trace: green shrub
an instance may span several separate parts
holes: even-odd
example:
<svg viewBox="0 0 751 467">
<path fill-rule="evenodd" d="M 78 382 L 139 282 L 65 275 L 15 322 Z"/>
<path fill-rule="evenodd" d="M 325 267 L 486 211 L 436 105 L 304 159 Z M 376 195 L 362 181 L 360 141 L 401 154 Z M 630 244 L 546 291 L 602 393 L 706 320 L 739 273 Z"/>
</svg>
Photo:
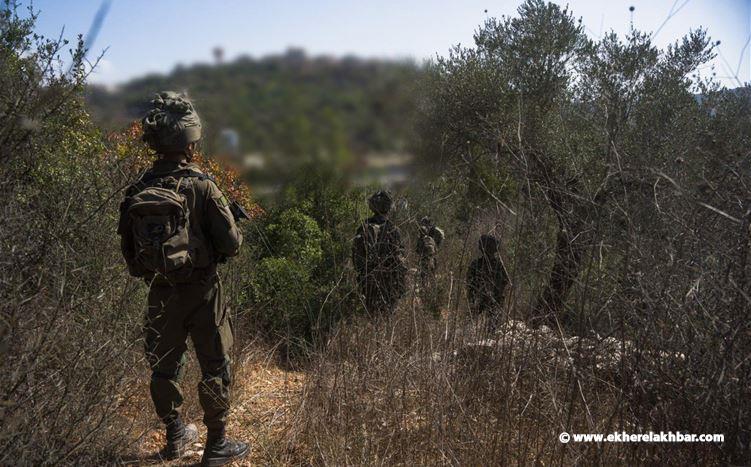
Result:
<svg viewBox="0 0 751 467">
<path fill-rule="evenodd" d="M 309 303 L 315 294 L 315 290 L 311 285 L 311 272 L 317 267 L 323 256 L 321 244 L 323 235 L 315 220 L 293 208 L 272 213 L 262 231 L 262 237 L 266 239 L 266 250 L 261 253 L 255 274 L 251 281 L 252 300 L 265 310 L 263 322 L 268 331 L 277 336 L 308 336 L 312 314 Z"/>
<path fill-rule="evenodd" d="M 139 338 L 144 286 L 128 279 L 120 257 L 116 231 L 117 205 L 125 177 L 115 161 L 108 159 L 101 135 L 84 109 L 82 94 L 85 77 L 83 40 L 71 48 L 66 41 L 45 39 L 34 33 L 36 12 L 20 16 L 14 1 L 0 3 L 0 116 L 0 197 L 3 213 L 3 226 L 0 230 L 0 302 L 0 371 L 4 376 L 0 382 L 0 465 L 94 465 L 108 463 L 142 427 L 139 420 L 126 419 L 118 409 L 134 403 L 134 393 L 125 389 L 135 386 L 138 376 L 132 369 L 144 364 Z M 72 52 L 72 64 L 65 68 L 57 57 Z"/>
<path fill-rule="evenodd" d="M 358 196 L 333 171 L 319 165 L 302 171 L 280 197 L 276 206 L 268 211 L 258 222 L 255 235 L 251 235 L 249 241 L 255 262 L 254 273 L 247 283 L 255 322 L 273 339 L 282 339 L 287 347 L 291 343 L 293 352 L 318 341 L 343 317 L 354 312 L 357 308 L 349 260 L 349 242 L 360 214 L 356 200 Z"/>
<path fill-rule="evenodd" d="M 266 235 L 269 249 L 275 256 L 287 258 L 299 262 L 301 266 L 308 269 L 317 265 L 323 256 L 322 245 L 324 235 L 314 219 L 295 208 L 282 210 L 266 227 Z"/>
</svg>

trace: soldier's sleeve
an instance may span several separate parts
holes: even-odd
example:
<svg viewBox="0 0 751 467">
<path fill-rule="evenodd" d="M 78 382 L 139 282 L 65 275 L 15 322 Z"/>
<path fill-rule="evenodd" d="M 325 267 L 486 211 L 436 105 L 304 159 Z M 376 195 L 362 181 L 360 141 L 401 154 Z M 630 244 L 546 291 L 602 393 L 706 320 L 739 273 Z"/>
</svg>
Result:
<svg viewBox="0 0 751 467">
<path fill-rule="evenodd" d="M 119 207 L 119 216 L 117 233 L 120 237 L 121 252 L 128 268 L 129 274 L 134 277 L 142 277 L 145 271 L 138 267 L 135 257 L 135 250 L 132 231 L 129 219 L 127 213 L 133 189 L 132 187 L 127 190 L 126 195 Z"/>
<path fill-rule="evenodd" d="M 426 244 L 426 251 L 427 255 L 431 256 L 435 256 L 437 252 L 437 246 L 435 241 L 427 241 Z"/>
<path fill-rule="evenodd" d="M 390 245 L 389 250 L 392 252 L 393 258 L 396 262 L 398 266 L 406 268 L 406 250 L 403 242 L 401 238 L 401 234 L 398 228 L 394 224 L 387 224 L 388 232 L 388 241 Z"/>
<path fill-rule="evenodd" d="M 401 267 L 403 276 L 406 273 L 407 269 L 406 248 L 401 238 L 400 231 L 395 227 L 395 235 L 396 249 L 398 256 L 398 261 Z M 405 284 L 405 292 L 406 290 L 406 282 Z"/>
<path fill-rule="evenodd" d="M 206 216 L 207 228 L 211 242 L 216 252 L 220 255 L 227 257 L 236 256 L 239 252 L 240 247 L 243 239 L 241 234 L 236 225 L 229 206 L 229 202 L 225 195 L 221 192 L 214 182 L 209 181 L 206 196 Z"/>
<path fill-rule="evenodd" d="M 128 201 L 127 197 L 120 203 L 119 210 L 119 216 L 117 232 L 121 239 L 121 252 L 124 259 L 128 262 L 129 259 L 133 257 L 132 235 L 127 217 Z"/>
</svg>

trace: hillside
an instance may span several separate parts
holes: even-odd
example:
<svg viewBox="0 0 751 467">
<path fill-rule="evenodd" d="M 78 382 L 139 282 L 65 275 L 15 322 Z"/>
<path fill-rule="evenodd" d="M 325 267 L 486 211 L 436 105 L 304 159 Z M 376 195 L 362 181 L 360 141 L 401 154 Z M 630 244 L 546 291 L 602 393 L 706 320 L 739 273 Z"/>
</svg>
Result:
<svg viewBox="0 0 751 467">
<path fill-rule="evenodd" d="M 114 130 L 141 116 L 153 93 L 166 89 L 187 91 L 197 104 L 207 130 L 205 143 L 209 150 L 221 149 L 228 133 L 237 135 L 239 140 L 236 149 L 243 153 L 278 154 L 292 156 L 328 155 L 339 158 L 370 152 L 399 151 L 405 148 L 409 124 L 405 125 L 415 106 L 412 87 L 421 70 L 414 64 L 406 61 L 382 61 L 353 58 L 308 57 L 303 50 L 291 49 L 284 54 L 257 59 L 246 57 L 224 64 L 177 67 L 167 75 L 151 75 L 131 81 L 111 91 L 94 85 L 88 86 L 87 99 L 96 123 Z"/>
</svg>

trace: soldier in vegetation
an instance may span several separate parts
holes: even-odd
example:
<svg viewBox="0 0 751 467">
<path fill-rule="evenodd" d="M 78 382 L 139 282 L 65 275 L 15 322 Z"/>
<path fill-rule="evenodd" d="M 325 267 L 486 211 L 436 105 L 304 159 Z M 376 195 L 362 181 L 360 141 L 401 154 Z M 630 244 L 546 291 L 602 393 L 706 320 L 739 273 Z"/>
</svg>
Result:
<svg viewBox="0 0 751 467">
<path fill-rule="evenodd" d="M 230 318 L 222 300 L 222 288 L 217 272 L 217 263 L 238 253 L 242 241 L 227 199 L 212 180 L 190 162 L 201 136 L 201 122 L 192 105 L 186 98 L 171 92 L 162 92 L 152 101 L 153 107 L 142 120 L 143 139 L 158 156 L 152 168 L 145 172 L 128 189 L 120 210 L 119 233 L 121 237 L 122 252 L 131 275 L 142 278 L 150 285 L 144 331 L 146 353 L 152 372 L 150 390 L 157 414 L 166 425 L 167 443 L 159 455 L 168 459 L 180 457 L 197 437 L 195 425 L 185 425 L 178 412 L 184 398 L 179 382 L 186 363 L 186 339 L 191 336 L 203 374 L 198 389 L 207 429 L 207 443 L 203 458 L 203 465 L 222 465 L 247 454 L 250 446 L 226 439 L 225 430 L 229 407 L 230 371 L 230 351 L 233 341 Z"/>
<path fill-rule="evenodd" d="M 444 238 L 444 233 L 442 229 L 438 228 L 432 220 L 428 217 L 424 217 L 419 221 L 418 233 L 419 237 L 416 247 L 416 251 L 418 258 L 418 269 L 421 281 L 431 281 L 434 277 L 437 266 L 436 258 L 437 252 Z"/>
<path fill-rule="evenodd" d="M 471 262 L 468 270 L 467 281 L 467 293 L 470 310 L 476 315 L 484 315 L 488 321 L 489 330 L 495 330 L 503 307 L 505 289 L 508 283 L 508 275 L 499 253 L 500 242 L 496 237 L 489 235 L 482 235 L 479 241 L 480 256 Z"/>
<path fill-rule="evenodd" d="M 405 252 L 399 229 L 387 218 L 393 203 L 391 195 L 386 191 L 378 191 L 369 198 L 369 206 L 374 215 L 364 221 L 358 229 L 353 243 L 352 252 L 353 263 L 358 275 L 358 284 L 368 312 L 375 315 L 392 314 L 398 301 L 406 293 L 406 275 Z"/>
<path fill-rule="evenodd" d="M 418 230 L 418 240 L 416 246 L 416 252 L 418 259 L 418 288 L 421 300 L 425 307 L 434 313 L 439 313 L 440 294 L 436 287 L 436 280 L 435 275 L 437 267 L 437 251 L 441 244 L 444 238 L 444 232 L 428 217 L 424 217 L 419 221 Z"/>
</svg>

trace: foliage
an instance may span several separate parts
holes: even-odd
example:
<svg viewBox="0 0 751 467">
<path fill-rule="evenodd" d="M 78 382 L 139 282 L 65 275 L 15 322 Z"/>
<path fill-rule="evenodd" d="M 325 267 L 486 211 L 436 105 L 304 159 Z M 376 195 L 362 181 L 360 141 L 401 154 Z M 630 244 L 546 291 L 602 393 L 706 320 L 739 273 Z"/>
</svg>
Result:
<svg viewBox="0 0 751 467">
<path fill-rule="evenodd" d="M 131 350 L 137 341 L 132 327 L 141 311 L 132 305 L 142 294 L 127 280 L 120 263 L 116 237 L 116 206 L 111 195 L 121 177 L 100 156 L 105 146 L 83 105 L 82 93 L 85 74 L 82 41 L 70 50 L 72 66 L 66 71 L 58 57 L 68 51 L 66 41 L 47 39 L 34 34 L 36 11 L 20 17 L 16 4 L 7 1 L 0 10 L 0 171 L 3 227 L 0 231 L 0 274 L 3 278 L 0 288 L 0 362 L 3 378 L 0 387 L 0 464 L 35 465 L 69 463 L 74 459 L 95 464 L 108 448 L 120 444 L 134 427 L 119 431 L 110 428 L 121 421 L 115 409 L 132 396 L 121 390 L 134 380 L 130 369 L 140 361 Z"/>
<path fill-rule="evenodd" d="M 690 31 L 685 38 L 662 50 L 653 45 L 650 34 L 632 30 L 624 38 L 610 32 L 597 41 L 589 40 L 570 12 L 550 2 L 527 0 L 514 18 L 490 19 L 476 33 L 474 47 L 454 49 L 430 65 L 421 105 L 422 158 L 437 166 L 459 186 L 480 187 L 487 201 L 474 217 L 464 216 L 469 228 L 498 229 L 506 233 L 515 290 L 509 312 L 538 326 L 544 323 L 563 334 L 616 336 L 636 343 L 636 350 L 625 358 L 644 358 L 644 352 L 674 351 L 686 356 L 685 363 L 644 371 L 641 376 L 654 382 L 648 389 L 642 380 L 620 380 L 616 385 L 622 393 L 610 402 L 625 424 L 642 427 L 682 426 L 697 431 L 723 432 L 734 440 L 710 454 L 737 461 L 749 453 L 744 446 L 751 407 L 735 403 L 744 397 L 749 365 L 742 355 L 751 347 L 749 338 L 741 338 L 749 309 L 747 273 L 748 171 L 739 168 L 748 165 L 748 88 L 723 90 L 701 73 L 701 67 L 714 56 L 714 44 L 703 30 Z M 495 164 L 507 196 L 498 196 L 498 189 L 486 189 L 477 168 Z M 597 376 L 585 372 L 576 377 L 583 392 L 597 386 Z M 708 384 L 704 390 L 690 389 L 682 381 L 699 380 Z M 492 225 L 472 222 L 477 217 L 494 218 Z M 653 458 L 676 459 L 656 450 Z M 697 400 L 714 402 L 699 407 Z M 603 422 L 593 417 L 590 426 Z"/>
<path fill-rule="evenodd" d="M 404 147 L 408 136 L 403 121 L 411 114 L 414 104 L 410 87 L 420 70 L 409 62 L 392 62 L 351 58 L 337 59 L 323 57 L 311 58 L 296 50 L 291 50 L 286 55 L 266 57 L 258 60 L 246 57 L 230 63 L 215 66 L 199 65 L 177 68 L 167 76 L 154 75 L 132 81 L 112 92 L 96 87 L 89 87 L 87 99 L 98 122 L 110 128 L 118 128 L 142 114 L 151 95 L 158 90 L 167 89 L 187 90 L 197 105 L 208 132 L 206 138 L 209 152 L 219 151 L 218 134 L 224 127 L 238 130 L 242 151 L 287 156 L 297 161 L 303 156 L 329 156 L 335 159 L 347 152 L 361 154 L 370 151 L 395 151 Z"/>
<path fill-rule="evenodd" d="M 310 337 L 315 311 L 309 308 L 316 291 L 311 282 L 311 273 L 319 265 L 322 255 L 322 234 L 314 220 L 294 209 L 290 209 L 282 212 L 265 227 L 262 234 L 268 241 L 268 246 L 275 256 L 263 255 L 260 260 L 251 283 L 254 302 L 269 312 L 263 314 L 270 331 L 281 337 L 288 336 L 292 338 Z"/>
<path fill-rule="evenodd" d="M 350 232 L 354 232 L 357 216 L 356 202 L 358 195 L 347 186 L 342 178 L 326 167 L 319 164 L 301 170 L 290 187 L 282 195 L 276 206 L 259 219 L 255 234 L 251 236 L 251 247 L 258 262 L 248 288 L 252 290 L 252 307 L 255 318 L 274 339 L 283 338 L 295 350 L 322 339 L 337 322 L 357 309 L 356 297 L 351 288 L 351 274 L 349 262 Z"/>
<path fill-rule="evenodd" d="M 631 30 L 624 43 L 612 32 L 593 44 L 567 9 L 539 0 L 530 0 L 520 5 L 518 17 L 487 20 L 475 35 L 475 48 L 456 48 L 446 57 L 439 58 L 432 66 L 426 87 L 421 130 L 425 158 L 433 158 L 435 152 L 469 178 L 467 195 L 480 191 L 493 202 L 500 201 L 498 184 L 488 183 L 484 167 L 495 166 L 504 187 L 523 187 L 530 202 L 523 205 L 534 211 L 547 204 L 557 223 L 556 247 L 545 287 L 540 292 L 534 313 L 568 320 L 565 302 L 582 270 L 582 258 L 587 245 L 600 239 L 589 237 L 598 212 L 619 193 L 616 180 L 643 176 L 632 172 L 637 164 L 618 157 L 618 152 L 660 155 L 668 141 L 685 149 L 697 133 L 696 124 L 701 121 L 692 93 L 701 89 L 688 75 L 712 58 L 712 47 L 703 30 L 691 32 L 681 43 L 660 52 L 651 44 L 649 35 Z M 654 139 L 658 130 L 661 140 Z"/>
</svg>

